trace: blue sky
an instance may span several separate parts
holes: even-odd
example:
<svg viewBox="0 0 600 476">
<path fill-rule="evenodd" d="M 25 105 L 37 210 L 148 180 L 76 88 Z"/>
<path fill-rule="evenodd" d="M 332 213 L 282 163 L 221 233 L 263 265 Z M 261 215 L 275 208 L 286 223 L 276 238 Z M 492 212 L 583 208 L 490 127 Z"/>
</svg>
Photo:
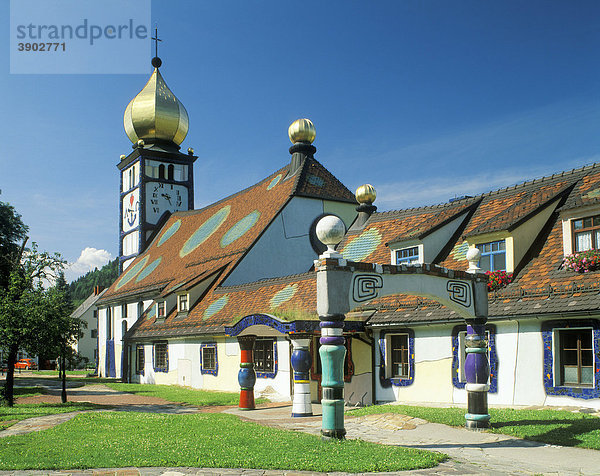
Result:
<svg viewBox="0 0 600 476">
<path fill-rule="evenodd" d="M 152 1 L 152 20 L 159 24 L 163 77 L 190 114 L 190 130 L 182 148 L 193 147 L 199 157 L 195 166 L 197 209 L 254 183 L 289 162 L 287 126 L 298 117 L 309 117 L 316 125 L 317 158 L 352 190 L 366 181 L 376 186 L 380 211 L 444 202 L 455 195 L 474 194 L 600 160 L 600 2 L 594 1 L 341 1 Z M 148 71 L 142 75 L 10 75 L 8 40 L 0 45 L 3 68 L 0 77 L 3 146 L 0 158 L 0 199 L 14 205 L 30 228 L 30 236 L 43 249 L 60 252 L 74 266 L 69 278 L 118 254 L 118 156 L 132 150 L 122 126 L 123 110 L 144 85 L 150 73 L 151 47 L 148 43 Z M 0 23 L 6 32 L 9 28 L 9 3 L 1 2 Z"/>
</svg>

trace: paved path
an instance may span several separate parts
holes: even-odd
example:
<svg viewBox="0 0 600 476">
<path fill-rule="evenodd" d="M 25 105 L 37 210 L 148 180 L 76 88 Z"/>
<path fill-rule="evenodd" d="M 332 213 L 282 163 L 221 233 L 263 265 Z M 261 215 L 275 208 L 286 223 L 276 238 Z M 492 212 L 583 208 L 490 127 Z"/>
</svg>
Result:
<svg viewBox="0 0 600 476">
<path fill-rule="evenodd" d="M 523 440 L 513 437 L 482 432 L 474 432 L 427 422 L 419 419 L 391 413 L 358 417 L 346 416 L 347 438 L 357 438 L 377 443 L 399 445 L 442 452 L 449 455 L 453 459 L 432 469 L 409 472 L 418 475 L 508 475 L 540 474 L 565 475 L 600 475 L 600 452 L 575 448 L 552 446 Z M 103 385 L 90 385 L 69 390 L 69 400 L 109 405 L 118 411 L 145 411 L 159 413 L 193 413 L 203 411 L 195 407 L 172 404 L 160 399 L 115 391 Z M 176 476 L 192 474 L 212 475 L 286 476 L 328 474 L 339 476 L 345 473 L 318 473 L 298 471 L 277 471 L 209 468 L 126 468 L 122 469 L 99 469 L 76 472 L 21 471 L 9 472 L 0 472 L 1 476 L 42 475 L 50 474 L 121 475 Z M 305 432 L 318 435 L 321 427 L 320 405 L 314 405 L 315 416 L 306 418 L 290 418 L 290 405 L 281 404 L 268 408 L 243 412 L 233 407 L 225 411 L 264 425 Z M 80 411 L 25 420 L 0 433 L 0 437 L 40 430 L 54 426 L 76 416 Z M 49 396 L 28 398 L 39 401 Z M 50 389 L 51 394 L 57 389 Z"/>
</svg>

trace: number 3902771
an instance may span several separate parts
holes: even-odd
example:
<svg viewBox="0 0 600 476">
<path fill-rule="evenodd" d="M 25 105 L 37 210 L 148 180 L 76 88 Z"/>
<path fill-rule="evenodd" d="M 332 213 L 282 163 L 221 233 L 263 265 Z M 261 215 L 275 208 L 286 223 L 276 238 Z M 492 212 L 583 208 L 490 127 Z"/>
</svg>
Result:
<svg viewBox="0 0 600 476">
<path fill-rule="evenodd" d="M 47 42 L 43 43 L 27 43 L 18 43 L 18 51 L 35 51 L 33 52 L 41 51 L 39 52 L 45 51 L 49 52 L 58 51 L 66 51 L 66 42 L 58 43 Z"/>
</svg>

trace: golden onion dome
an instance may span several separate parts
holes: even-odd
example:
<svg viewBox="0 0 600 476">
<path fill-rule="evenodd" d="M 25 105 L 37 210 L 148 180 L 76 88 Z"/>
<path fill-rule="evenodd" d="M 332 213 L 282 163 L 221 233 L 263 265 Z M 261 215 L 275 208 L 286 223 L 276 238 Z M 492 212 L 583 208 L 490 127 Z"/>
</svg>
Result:
<svg viewBox="0 0 600 476">
<path fill-rule="evenodd" d="M 309 119 L 303 118 L 295 121 L 289 126 L 288 133 L 291 142 L 294 144 L 298 142 L 303 142 L 312 143 L 316 136 L 316 130 L 313 123 Z"/>
<path fill-rule="evenodd" d="M 178 145 L 185 139 L 189 128 L 189 119 L 186 109 L 167 86 L 158 68 L 156 68 L 144 88 L 131 101 L 124 112 L 124 128 L 129 139 L 134 143 L 141 139 L 171 141 Z"/>
<path fill-rule="evenodd" d="M 361 204 L 366 203 L 371 204 L 375 201 L 376 197 L 376 190 L 371 184 L 365 184 L 357 188 L 355 195 L 357 202 Z"/>
</svg>

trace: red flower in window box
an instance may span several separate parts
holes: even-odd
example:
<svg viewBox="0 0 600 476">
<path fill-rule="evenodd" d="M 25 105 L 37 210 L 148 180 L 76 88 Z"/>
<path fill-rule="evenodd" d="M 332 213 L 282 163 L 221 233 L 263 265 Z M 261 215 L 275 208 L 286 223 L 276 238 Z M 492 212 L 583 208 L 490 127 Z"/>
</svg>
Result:
<svg viewBox="0 0 600 476">
<path fill-rule="evenodd" d="M 488 275 L 488 291 L 494 291 L 504 287 L 512 281 L 513 275 L 512 273 L 507 273 L 504 271 L 496 270 L 498 271 L 486 271 L 486 275 Z"/>
<path fill-rule="evenodd" d="M 563 267 L 579 273 L 586 273 L 600 269 L 600 251 L 593 249 L 581 252 L 580 252 L 565 256 L 563 260 Z"/>
</svg>

